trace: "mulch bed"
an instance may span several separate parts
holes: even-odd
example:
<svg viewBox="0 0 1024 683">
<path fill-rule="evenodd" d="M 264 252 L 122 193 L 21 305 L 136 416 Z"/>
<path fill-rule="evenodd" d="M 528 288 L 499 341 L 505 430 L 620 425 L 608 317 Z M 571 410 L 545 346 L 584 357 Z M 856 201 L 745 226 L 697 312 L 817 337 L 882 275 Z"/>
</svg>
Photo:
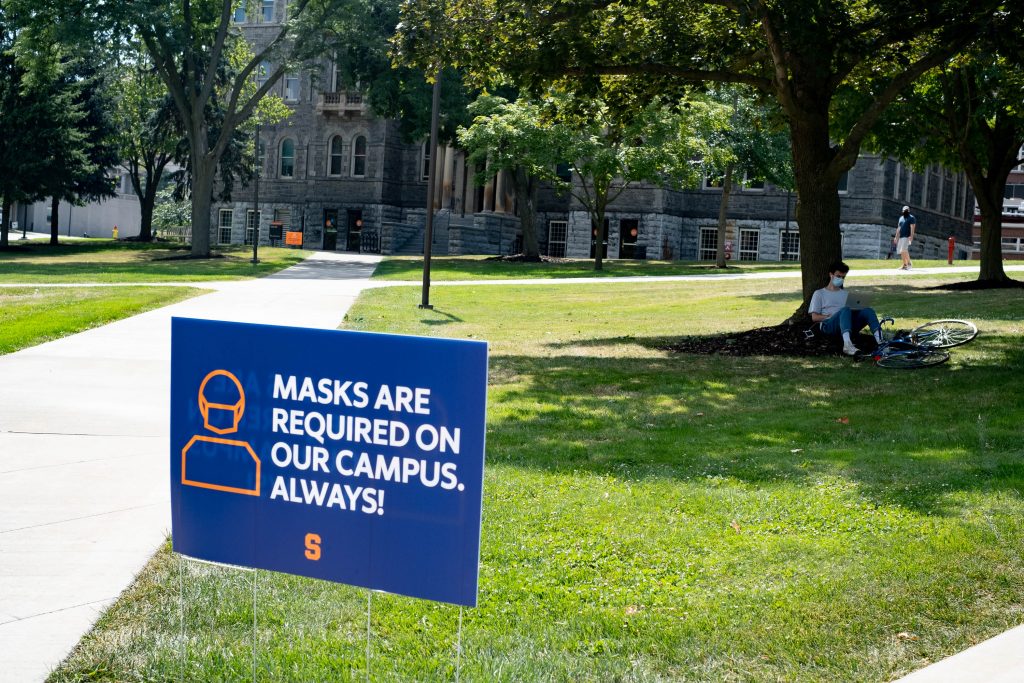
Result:
<svg viewBox="0 0 1024 683">
<path fill-rule="evenodd" d="M 516 255 L 497 256 L 487 257 L 484 261 L 493 261 L 505 263 L 536 263 L 540 262 L 547 263 L 571 263 L 573 259 L 553 257 L 541 255 L 539 260 L 527 260 L 523 254 L 514 254 Z"/>
<path fill-rule="evenodd" d="M 164 256 L 152 259 L 153 262 L 168 261 L 181 261 L 204 260 L 223 259 L 226 255 L 219 253 L 212 253 L 208 256 L 194 256 L 190 254 Z"/>
<path fill-rule="evenodd" d="M 804 332 L 810 324 L 784 324 L 741 332 L 706 336 L 682 337 L 657 347 L 663 350 L 692 354 L 738 356 L 775 356 L 814 357 L 842 355 L 842 338 L 818 334 L 810 339 L 806 338 Z M 877 346 L 870 335 L 859 334 L 853 336 L 854 343 L 862 351 L 872 350 Z"/>
</svg>

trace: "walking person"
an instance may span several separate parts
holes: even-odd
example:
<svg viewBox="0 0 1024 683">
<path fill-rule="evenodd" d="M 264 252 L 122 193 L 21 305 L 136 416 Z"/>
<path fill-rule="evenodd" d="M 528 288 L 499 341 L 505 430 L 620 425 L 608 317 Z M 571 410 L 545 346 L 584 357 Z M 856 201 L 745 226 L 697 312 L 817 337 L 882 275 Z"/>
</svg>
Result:
<svg viewBox="0 0 1024 683">
<path fill-rule="evenodd" d="M 913 241 L 916 231 L 916 217 L 911 214 L 909 206 L 903 206 L 902 211 L 894 237 L 893 242 L 896 246 L 896 252 L 900 254 L 902 259 L 902 264 L 899 270 L 912 270 L 912 265 L 909 252 L 910 245 Z"/>
</svg>

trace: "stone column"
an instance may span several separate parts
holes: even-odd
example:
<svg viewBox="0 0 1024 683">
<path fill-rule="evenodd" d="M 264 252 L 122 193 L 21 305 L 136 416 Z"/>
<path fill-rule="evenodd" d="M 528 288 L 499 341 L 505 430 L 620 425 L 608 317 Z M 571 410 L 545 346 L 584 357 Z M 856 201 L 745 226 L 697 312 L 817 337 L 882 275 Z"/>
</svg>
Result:
<svg viewBox="0 0 1024 683">
<path fill-rule="evenodd" d="M 454 148 L 450 146 L 445 147 L 443 172 L 442 175 L 442 198 L 441 209 L 451 209 L 454 186 L 455 160 L 455 152 Z"/>
<path fill-rule="evenodd" d="M 443 174 L 447 162 L 444 147 L 438 146 L 434 151 L 436 158 L 435 172 L 437 175 L 435 182 L 433 205 L 435 211 L 443 207 L 442 203 L 443 191 Z"/>
<path fill-rule="evenodd" d="M 507 199 L 505 190 L 506 184 L 506 180 L 505 171 L 503 170 L 497 174 L 494 204 L 494 211 L 498 213 L 507 213 Z"/>
<path fill-rule="evenodd" d="M 484 194 L 482 211 L 487 212 L 493 212 L 495 207 L 494 201 L 495 199 L 495 179 L 491 178 L 487 182 L 484 188 Z M 490 163 L 488 162 L 486 167 L 490 168 Z"/>
</svg>

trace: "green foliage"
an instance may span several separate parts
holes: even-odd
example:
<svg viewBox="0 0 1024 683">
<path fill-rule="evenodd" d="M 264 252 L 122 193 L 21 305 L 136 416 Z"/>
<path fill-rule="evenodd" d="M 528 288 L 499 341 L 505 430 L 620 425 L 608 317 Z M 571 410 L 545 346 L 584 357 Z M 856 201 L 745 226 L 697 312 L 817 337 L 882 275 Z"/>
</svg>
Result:
<svg viewBox="0 0 1024 683">
<path fill-rule="evenodd" d="M 876 129 L 870 143 L 874 148 L 903 159 L 919 169 L 930 163 L 939 162 L 948 168 L 964 170 L 971 184 L 982 215 L 980 249 L 981 270 L 979 279 L 993 281 L 1005 280 L 1001 242 L 1003 196 L 1009 172 L 1024 160 L 1019 156 L 1024 140 L 1024 52 L 1018 39 L 1024 29 L 1024 9 L 1016 3 L 1009 11 L 1001 15 L 997 26 L 949 63 L 919 80 L 887 113 L 882 123 Z"/>
<path fill-rule="evenodd" d="M 865 137 L 887 107 L 921 75 L 947 61 L 985 30 L 1007 3 L 1002 0 L 980 0 L 966 6 L 957 0 L 829 2 L 814 0 L 675 0 L 641 3 L 613 3 L 578 0 L 450 0 L 442 5 L 424 0 L 410 0 L 403 5 L 402 22 L 395 40 L 397 54 L 408 65 L 455 64 L 481 83 L 510 82 L 538 96 L 553 86 L 590 96 L 606 91 L 610 77 L 625 78 L 633 98 L 649 100 L 714 81 L 748 86 L 776 101 L 791 130 L 794 178 L 801 199 L 798 205 L 805 300 L 826 280 L 828 263 L 840 256 L 838 180 L 854 165 Z"/>
<path fill-rule="evenodd" d="M 364 91 L 369 106 L 379 116 L 398 119 L 401 137 L 407 141 L 417 141 L 429 135 L 432 98 L 432 82 L 437 72 L 434 68 L 424 69 L 393 63 L 390 42 L 398 25 L 400 1 L 396 0 L 345 0 L 326 20 L 320 56 L 332 57 L 338 70 L 339 79 L 338 88 L 358 89 Z M 457 126 L 469 124 L 466 109 L 471 94 L 463 84 L 462 73 L 454 69 L 442 69 L 440 139 L 447 141 L 455 140 Z M 322 84 L 328 89 L 336 84 Z"/>
<path fill-rule="evenodd" d="M 90 162 L 84 149 L 86 133 L 80 128 L 85 115 L 75 89 L 60 81 L 64 68 L 59 50 L 52 48 L 36 55 L 37 59 L 29 61 L 24 50 L 15 50 L 15 43 L 20 28 L 14 22 L 16 17 L 5 2 L 0 4 L 0 132 L 0 201 L 5 209 L 0 234 L 0 246 L 6 246 L 11 218 L 10 205 L 14 202 L 27 202 L 43 198 L 56 182 L 65 183 L 69 178 L 90 167 Z"/>
<path fill-rule="evenodd" d="M 191 202 L 183 198 L 177 197 L 173 187 L 168 186 L 157 191 L 156 200 L 153 212 L 153 226 L 156 230 L 167 228 L 191 225 Z"/>
</svg>

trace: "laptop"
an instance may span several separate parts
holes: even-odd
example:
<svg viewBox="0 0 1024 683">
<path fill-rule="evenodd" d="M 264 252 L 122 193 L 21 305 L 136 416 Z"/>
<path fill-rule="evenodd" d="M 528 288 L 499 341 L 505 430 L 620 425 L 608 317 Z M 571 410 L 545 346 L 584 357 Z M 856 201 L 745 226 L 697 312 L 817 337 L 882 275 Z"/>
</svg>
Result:
<svg viewBox="0 0 1024 683">
<path fill-rule="evenodd" d="M 871 300 L 871 296 L 868 294 L 857 292 L 850 292 L 847 301 L 847 306 L 851 309 L 863 309 L 872 307 Z"/>
</svg>

